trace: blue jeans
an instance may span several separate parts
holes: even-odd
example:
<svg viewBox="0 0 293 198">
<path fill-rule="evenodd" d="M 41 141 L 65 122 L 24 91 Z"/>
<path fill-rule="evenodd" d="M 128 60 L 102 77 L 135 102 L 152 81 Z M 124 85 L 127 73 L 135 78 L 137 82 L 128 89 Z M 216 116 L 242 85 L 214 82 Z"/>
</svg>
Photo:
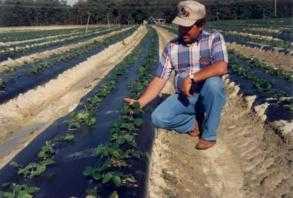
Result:
<svg viewBox="0 0 293 198">
<path fill-rule="evenodd" d="M 225 97 L 224 83 L 221 77 L 215 76 L 217 77 L 212 77 L 205 80 L 198 91 L 191 96 L 187 97 L 183 96 L 178 93 L 170 96 L 157 107 L 152 114 L 152 121 L 155 126 L 159 128 L 164 128 L 170 130 L 174 130 L 180 133 L 186 133 L 192 131 L 196 125 L 196 113 L 203 112 L 204 116 L 202 139 L 215 141 L 217 136 L 217 131 L 220 121 L 221 111 L 225 103 Z"/>
</svg>

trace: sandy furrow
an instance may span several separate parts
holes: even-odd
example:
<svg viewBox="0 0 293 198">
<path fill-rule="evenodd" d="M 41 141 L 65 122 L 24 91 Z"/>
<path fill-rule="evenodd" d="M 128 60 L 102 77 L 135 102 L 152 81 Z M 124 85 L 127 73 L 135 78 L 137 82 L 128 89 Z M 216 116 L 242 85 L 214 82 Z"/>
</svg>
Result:
<svg viewBox="0 0 293 198">
<path fill-rule="evenodd" d="M 7 61 L 0 62 L 0 73 L 8 71 L 11 69 L 21 66 L 21 65 L 36 62 L 36 61 L 48 58 L 54 55 L 61 54 L 71 50 L 74 49 L 90 44 L 96 41 L 100 41 L 112 36 L 118 34 L 131 28 L 131 27 L 111 32 L 107 34 L 96 37 L 87 41 L 81 42 L 74 44 L 67 45 L 54 49 L 41 52 L 38 52 L 30 55 L 24 56 L 20 58 L 7 60 Z M 107 31 L 109 30 L 104 30 Z"/>
<path fill-rule="evenodd" d="M 244 176 L 244 187 L 246 197 L 253 197 L 257 198 L 264 197 L 274 198 L 281 197 L 292 197 L 293 193 L 293 185 L 292 181 L 293 175 L 293 168 L 291 162 L 293 159 L 292 150 L 293 148 L 292 123 L 279 123 L 277 126 L 276 123 L 268 123 L 264 122 L 265 118 L 265 109 L 263 109 L 263 105 L 255 106 L 253 104 L 253 96 L 247 96 L 243 97 L 243 93 L 238 89 L 237 85 L 229 80 L 228 76 L 225 77 L 226 87 L 229 94 L 229 99 L 224 112 L 224 116 L 220 130 L 221 137 L 239 162 Z M 285 136 L 284 132 L 290 132 Z M 283 133 L 283 137 L 278 133 Z"/>
<path fill-rule="evenodd" d="M 157 129 L 157 136 L 154 142 L 151 159 L 148 184 L 148 196 L 152 198 L 161 197 L 184 197 L 188 198 L 203 197 L 215 197 L 219 198 L 226 197 L 263 197 L 274 197 L 289 196 L 290 182 L 290 170 L 293 172 L 288 163 L 292 156 L 288 152 L 293 143 L 287 142 L 283 142 L 273 129 L 265 125 L 263 121 L 257 114 L 251 113 L 253 108 L 249 101 L 241 100 L 241 93 L 239 96 L 239 89 L 226 80 L 229 98 L 222 114 L 222 122 L 219 131 L 219 136 L 217 145 L 209 150 L 203 151 L 199 151 L 194 148 L 197 140 L 187 136 L 169 132 L 162 129 Z M 160 31 L 160 39 L 167 40 L 173 36 L 160 28 L 157 29 Z M 169 87 L 165 87 L 164 93 L 172 92 Z"/>
<path fill-rule="evenodd" d="M 255 48 L 248 47 L 238 44 L 234 43 L 230 43 L 228 46 L 229 48 L 234 50 L 242 54 L 247 55 L 254 58 L 258 59 L 267 63 L 268 64 L 273 65 L 277 68 L 275 69 L 281 69 L 285 71 L 293 71 L 293 61 L 292 56 L 288 55 L 286 55 L 283 53 L 276 52 L 272 51 L 266 51 Z"/>
<path fill-rule="evenodd" d="M 1 167 L 21 150 L 41 132 L 57 119 L 71 112 L 79 103 L 81 98 L 87 94 L 94 87 L 99 83 L 101 79 L 105 76 L 126 56 L 134 49 L 144 36 L 147 31 L 146 27 L 142 26 L 130 36 L 122 41 L 112 45 L 100 53 L 89 58 L 88 60 L 61 74 L 56 78 L 43 85 L 31 90 L 0 106 L 0 119 L 1 143 L 0 150 L 1 156 L 0 161 Z M 114 56 L 112 51 L 116 52 Z"/>
</svg>

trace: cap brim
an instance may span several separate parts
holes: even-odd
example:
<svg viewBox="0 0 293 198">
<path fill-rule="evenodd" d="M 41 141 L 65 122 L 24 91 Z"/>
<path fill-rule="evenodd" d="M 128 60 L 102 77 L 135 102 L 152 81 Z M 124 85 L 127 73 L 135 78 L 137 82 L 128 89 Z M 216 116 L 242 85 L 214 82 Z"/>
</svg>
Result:
<svg viewBox="0 0 293 198">
<path fill-rule="evenodd" d="M 172 23 L 180 26 L 189 27 L 193 25 L 196 21 L 182 18 L 177 16 L 172 22 Z"/>
</svg>

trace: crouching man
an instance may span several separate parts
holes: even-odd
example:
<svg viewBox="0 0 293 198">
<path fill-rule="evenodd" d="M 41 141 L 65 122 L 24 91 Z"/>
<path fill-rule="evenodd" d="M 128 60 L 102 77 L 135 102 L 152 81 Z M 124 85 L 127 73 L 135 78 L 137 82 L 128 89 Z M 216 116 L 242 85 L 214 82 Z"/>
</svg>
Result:
<svg viewBox="0 0 293 198">
<path fill-rule="evenodd" d="M 130 104 L 137 102 L 143 107 L 153 100 L 160 92 L 165 85 L 172 71 L 175 70 L 175 83 L 176 93 L 170 96 L 157 107 L 152 114 L 152 122 L 157 127 L 176 131 L 180 133 L 188 133 L 193 136 L 198 136 L 199 140 L 196 148 L 202 150 L 207 149 L 215 145 L 217 138 L 217 130 L 220 122 L 221 112 L 225 102 L 225 97 L 224 84 L 221 76 L 227 73 L 228 57 L 224 39 L 222 35 L 217 32 L 209 33 L 203 29 L 206 19 L 206 10 L 205 6 L 195 1 L 189 0 L 178 3 L 178 15 L 172 22 L 178 26 L 178 37 L 167 44 L 164 50 L 155 76 L 139 99 L 124 98 Z M 202 134 L 199 133 L 198 125 L 196 119 L 197 113 L 203 113 Z"/>
</svg>

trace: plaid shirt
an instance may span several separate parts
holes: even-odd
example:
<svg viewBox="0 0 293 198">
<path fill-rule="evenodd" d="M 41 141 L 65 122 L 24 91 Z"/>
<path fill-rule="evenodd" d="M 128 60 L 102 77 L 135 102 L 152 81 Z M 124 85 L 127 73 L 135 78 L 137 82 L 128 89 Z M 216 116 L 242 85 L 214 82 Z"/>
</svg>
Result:
<svg viewBox="0 0 293 198">
<path fill-rule="evenodd" d="M 195 73 L 201 69 L 219 61 L 224 61 L 228 63 L 228 56 L 226 47 L 225 42 L 223 37 L 220 33 L 216 32 L 211 33 L 204 31 L 202 31 L 197 40 L 193 43 L 187 46 L 180 43 L 179 39 L 177 38 L 169 42 L 166 46 L 164 50 L 160 59 L 160 63 L 157 68 L 155 75 L 159 77 L 164 79 L 168 79 L 170 75 L 173 70 L 175 71 L 175 87 L 178 92 L 181 88 L 182 84 L 182 80 L 188 76 Z"/>
</svg>

